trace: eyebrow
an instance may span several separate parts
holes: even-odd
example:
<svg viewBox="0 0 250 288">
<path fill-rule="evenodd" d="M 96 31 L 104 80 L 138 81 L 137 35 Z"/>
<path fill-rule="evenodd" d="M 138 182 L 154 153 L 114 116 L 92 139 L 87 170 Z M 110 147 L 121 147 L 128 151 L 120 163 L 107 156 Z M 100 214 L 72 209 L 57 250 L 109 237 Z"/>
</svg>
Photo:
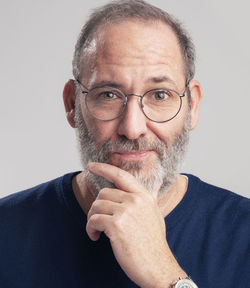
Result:
<svg viewBox="0 0 250 288">
<path fill-rule="evenodd" d="M 106 86 L 115 88 L 120 89 L 125 89 L 124 85 L 123 85 L 120 83 L 115 82 L 113 81 L 104 80 L 94 83 L 92 84 L 94 84 L 90 89 L 90 90 L 94 88 L 98 88 Z M 161 76 L 157 77 L 151 77 L 146 80 L 146 82 L 157 83 L 163 83 L 165 82 L 173 85 L 177 88 L 176 82 L 170 78 L 166 76 Z"/>
<path fill-rule="evenodd" d="M 89 89 L 97 88 L 105 86 L 107 86 L 120 89 L 124 88 L 124 86 L 123 85 L 112 81 L 108 81 L 102 80 L 102 81 L 95 83 L 94 83 L 93 87 L 92 87 Z"/>
<path fill-rule="evenodd" d="M 158 77 L 151 77 L 147 79 L 147 82 L 160 83 L 166 82 L 175 86 L 176 87 L 177 87 L 176 82 L 170 78 L 166 76 L 162 76 Z"/>
</svg>

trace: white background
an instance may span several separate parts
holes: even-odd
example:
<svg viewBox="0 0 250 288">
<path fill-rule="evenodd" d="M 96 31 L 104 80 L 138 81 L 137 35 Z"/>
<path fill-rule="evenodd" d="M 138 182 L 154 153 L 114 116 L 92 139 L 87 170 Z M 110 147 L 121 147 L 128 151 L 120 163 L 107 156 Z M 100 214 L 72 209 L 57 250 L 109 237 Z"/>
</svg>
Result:
<svg viewBox="0 0 250 288">
<path fill-rule="evenodd" d="M 74 170 L 80 170 L 80 163 L 78 159 L 74 130 L 67 124 L 61 95 L 64 84 L 71 76 L 71 63 L 75 41 L 90 9 L 107 2 L 94 0 L 90 1 L 76 0 L 65 1 L 61 0 L 1 0 L 0 5 L 0 90 L 1 96 L 0 108 L 1 142 L 0 169 L 0 197 L 57 177 Z M 151 3 L 164 9 L 181 19 L 192 35 L 197 49 L 197 69 L 196 78 L 202 83 L 204 95 L 199 124 L 196 130 L 192 133 L 190 146 L 183 171 L 192 173 L 209 182 L 229 189 L 243 195 L 250 196 L 249 181 L 250 139 L 249 135 L 250 85 L 250 38 L 249 34 L 250 20 L 249 16 L 250 2 L 246 0 L 231 1 L 225 0 L 211 0 L 207 1 L 195 0 L 174 0 L 168 1 L 152 0 Z"/>
</svg>

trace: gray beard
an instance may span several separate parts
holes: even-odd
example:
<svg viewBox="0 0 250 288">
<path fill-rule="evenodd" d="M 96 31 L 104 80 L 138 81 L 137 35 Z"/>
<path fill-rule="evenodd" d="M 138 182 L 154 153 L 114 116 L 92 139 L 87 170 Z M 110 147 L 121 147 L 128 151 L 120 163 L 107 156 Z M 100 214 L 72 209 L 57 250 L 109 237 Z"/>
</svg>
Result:
<svg viewBox="0 0 250 288">
<path fill-rule="evenodd" d="M 142 162 L 132 162 L 120 161 L 119 168 L 127 171 L 133 175 L 150 193 L 154 193 L 159 188 L 158 193 L 158 197 L 168 190 L 175 181 L 180 171 L 186 149 L 189 139 L 190 113 L 188 113 L 187 118 L 180 134 L 176 135 L 173 143 L 170 147 L 159 139 L 150 142 L 145 136 L 134 140 L 130 140 L 123 136 L 115 142 L 111 142 L 111 140 L 105 141 L 101 148 L 97 149 L 97 144 L 91 132 L 87 128 L 83 118 L 79 103 L 76 105 L 75 116 L 76 131 L 79 153 L 80 151 L 81 163 L 87 179 L 91 186 L 91 191 L 94 195 L 96 197 L 101 189 L 106 187 L 111 188 L 115 188 L 115 186 L 104 178 L 96 175 L 89 172 L 87 168 L 88 163 L 93 162 L 109 163 L 110 156 L 113 151 L 150 150 L 155 151 L 158 157 L 156 162 L 148 164 L 146 165 L 150 165 L 150 173 L 146 173 L 146 175 L 142 175 L 142 170 L 146 164 Z"/>
</svg>

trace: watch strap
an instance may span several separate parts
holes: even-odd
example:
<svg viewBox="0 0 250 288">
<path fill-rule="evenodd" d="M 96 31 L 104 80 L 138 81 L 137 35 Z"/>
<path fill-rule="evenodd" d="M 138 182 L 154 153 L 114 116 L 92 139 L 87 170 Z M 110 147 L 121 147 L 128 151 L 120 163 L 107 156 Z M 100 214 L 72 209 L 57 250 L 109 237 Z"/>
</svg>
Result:
<svg viewBox="0 0 250 288">
<path fill-rule="evenodd" d="M 183 278 L 179 277 L 179 279 L 173 282 L 171 287 L 174 288 L 198 288 L 198 287 L 192 280 L 189 276 L 185 278 Z"/>
</svg>

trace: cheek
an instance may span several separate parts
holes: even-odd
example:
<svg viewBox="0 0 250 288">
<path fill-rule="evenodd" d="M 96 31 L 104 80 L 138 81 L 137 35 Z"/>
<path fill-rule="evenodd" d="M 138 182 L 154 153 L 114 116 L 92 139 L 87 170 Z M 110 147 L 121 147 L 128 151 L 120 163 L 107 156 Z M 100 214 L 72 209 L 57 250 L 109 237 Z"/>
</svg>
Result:
<svg viewBox="0 0 250 288">
<path fill-rule="evenodd" d="M 177 135 L 181 134 L 182 131 L 184 126 L 187 115 L 188 110 L 184 109 L 182 110 L 176 117 L 168 122 L 164 123 L 157 123 L 151 122 L 148 126 L 148 127 L 154 135 L 155 135 L 162 141 L 169 146 L 171 146 L 174 141 L 175 140 Z"/>
<path fill-rule="evenodd" d="M 116 134 L 117 125 L 116 125 L 115 121 L 105 122 L 99 120 L 91 116 L 87 111 L 83 111 L 83 118 L 86 124 L 88 130 L 93 136 L 98 146 L 100 145 L 100 146 L 106 141 L 110 139 L 113 139 Z"/>
<path fill-rule="evenodd" d="M 172 140 L 174 137 L 176 130 L 175 124 L 174 126 L 171 122 L 161 123 L 153 123 L 153 122 L 148 125 L 148 127 L 153 134 L 160 140 L 164 142 L 165 144 L 170 145 L 171 145 Z"/>
</svg>

